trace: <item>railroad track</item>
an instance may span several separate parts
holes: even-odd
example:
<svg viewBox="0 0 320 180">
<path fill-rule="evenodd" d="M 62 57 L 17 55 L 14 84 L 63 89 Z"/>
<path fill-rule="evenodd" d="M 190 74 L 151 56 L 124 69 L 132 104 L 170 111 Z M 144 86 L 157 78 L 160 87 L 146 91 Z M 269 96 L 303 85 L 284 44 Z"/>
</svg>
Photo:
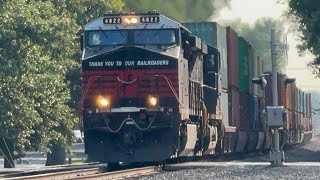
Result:
<svg viewBox="0 0 320 180">
<path fill-rule="evenodd" d="M 71 179 L 75 178 L 79 176 L 85 176 L 101 172 L 101 169 L 99 168 L 89 168 L 87 169 L 83 169 L 66 171 L 58 172 L 46 173 L 34 175 L 25 176 L 10 178 L 8 179 L 17 180 L 25 180 L 29 179 L 38 180 L 59 179 Z"/>
<path fill-rule="evenodd" d="M 122 170 L 111 171 L 107 172 L 107 168 L 106 164 L 93 163 L 91 167 L 90 166 L 78 167 L 69 167 L 58 169 L 48 170 L 37 172 L 31 172 L 21 173 L 17 176 L 12 176 L 8 175 L 4 176 L 0 176 L 0 180 L 2 178 L 18 179 L 22 180 L 29 179 L 34 179 L 39 180 L 46 179 L 120 179 L 118 178 L 124 179 L 130 177 L 134 177 L 139 176 L 148 175 L 160 172 L 162 168 L 159 166 L 150 166 L 146 167 L 128 166 L 122 166 L 121 168 Z M 195 158 L 189 159 L 189 158 L 177 160 L 169 160 L 165 163 L 168 165 L 186 162 L 199 161 L 209 162 L 214 161 L 218 162 L 221 161 L 226 161 L 239 160 L 248 158 L 258 156 L 257 153 L 252 152 L 244 155 L 234 154 L 229 154 L 231 155 L 221 157 L 219 156 L 203 158 Z M 76 169 L 66 169 L 68 168 L 78 168 Z"/>
<path fill-rule="evenodd" d="M 88 180 L 93 179 L 97 180 L 98 179 L 123 179 L 142 176 L 144 175 L 148 175 L 158 173 L 161 171 L 161 167 L 157 166 L 150 166 L 148 167 L 136 168 L 123 170 L 108 172 L 106 172 L 100 168 L 92 168 L 77 170 L 68 171 L 52 173 L 43 174 L 27 176 L 11 178 L 8 179 L 13 180 L 25 180 L 29 179 L 36 180 L 40 180 L 61 179 L 84 179 Z"/>
<path fill-rule="evenodd" d="M 150 167 L 146 167 L 130 169 L 118 171 L 109 172 L 91 175 L 83 177 L 78 177 L 74 179 L 98 180 L 96 179 L 123 179 L 136 177 L 154 174 L 157 173 L 159 173 L 161 171 L 161 167 L 157 166 L 148 166 Z"/>
</svg>

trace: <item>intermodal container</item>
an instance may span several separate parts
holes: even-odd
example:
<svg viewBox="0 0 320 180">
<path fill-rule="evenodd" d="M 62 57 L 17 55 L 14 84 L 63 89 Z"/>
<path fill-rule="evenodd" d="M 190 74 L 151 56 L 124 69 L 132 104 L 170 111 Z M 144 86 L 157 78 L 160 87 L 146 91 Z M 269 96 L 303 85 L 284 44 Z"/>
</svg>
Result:
<svg viewBox="0 0 320 180">
<path fill-rule="evenodd" d="M 303 115 L 307 114 L 306 113 L 306 93 L 304 92 L 302 92 L 301 97 L 302 95 L 301 99 L 302 98 L 301 103 L 302 109 L 301 107 L 302 111 L 301 109 Z"/>
<path fill-rule="evenodd" d="M 291 108 L 294 112 L 296 110 L 295 107 L 296 101 L 295 97 L 296 93 L 296 82 L 291 83 L 292 87 L 291 88 L 292 92 L 291 97 Z"/>
<path fill-rule="evenodd" d="M 247 94 L 242 92 L 240 92 L 240 130 L 249 130 L 249 125 L 248 110 L 249 100 L 248 100 L 249 98 Z"/>
<path fill-rule="evenodd" d="M 303 111 L 303 105 L 304 97 L 303 99 L 304 93 L 301 89 L 301 91 L 299 96 L 300 100 L 300 105 L 299 103 L 300 108 L 300 112 L 302 115 Z"/>
<path fill-rule="evenodd" d="M 249 74 L 248 55 L 248 43 L 243 37 L 239 37 L 238 42 L 238 67 L 239 73 L 238 71 L 239 79 L 239 91 L 242 92 L 246 92 L 246 94 L 249 90 Z"/>
<path fill-rule="evenodd" d="M 309 95 L 307 92 L 305 95 L 305 101 L 306 99 L 305 106 L 306 104 L 305 109 L 305 115 L 308 119 L 308 116 L 309 118 L 308 113 L 309 99 Z"/>
<path fill-rule="evenodd" d="M 238 89 L 232 88 L 230 88 L 228 92 L 229 100 L 229 124 L 230 126 L 234 126 L 238 128 L 240 128 L 240 97 Z"/>
<path fill-rule="evenodd" d="M 258 129 L 259 124 L 259 120 L 258 117 L 259 119 L 258 115 L 259 117 L 258 101 L 257 97 L 253 96 L 254 95 L 249 95 L 248 114 L 249 123 L 249 127 L 251 130 L 255 130 Z"/>
<path fill-rule="evenodd" d="M 288 85 L 287 83 L 286 94 L 287 99 L 286 97 L 285 107 L 288 109 L 292 110 L 291 105 L 290 107 L 292 100 L 291 101 L 292 89 L 292 84 L 290 83 Z"/>
<path fill-rule="evenodd" d="M 307 117 L 311 118 L 311 93 L 307 93 Z"/>
<path fill-rule="evenodd" d="M 277 73 L 277 79 L 278 101 L 278 105 L 285 106 L 286 102 L 286 87 L 284 83 L 284 79 L 286 76 L 287 75 Z M 271 106 L 273 105 L 273 96 L 272 79 L 272 75 L 270 72 L 266 72 L 264 73 L 268 75 L 265 76 L 266 82 L 267 80 L 267 85 L 265 89 L 265 93 L 266 105 Z"/>
<path fill-rule="evenodd" d="M 286 89 L 287 87 L 285 83 L 285 78 L 288 77 L 284 74 L 278 74 L 277 80 L 278 82 L 277 81 L 278 87 L 278 105 L 285 106 L 287 96 L 286 98 Z"/>
<path fill-rule="evenodd" d="M 207 43 L 215 47 L 219 50 L 220 54 L 221 62 L 221 83 L 222 89 L 228 89 L 228 82 L 227 51 L 226 28 L 221 26 L 215 22 L 196 22 L 192 23 L 183 23 L 184 26 L 191 31 L 192 35 L 196 36 L 200 38 Z"/>
<path fill-rule="evenodd" d="M 305 120 L 302 113 L 300 113 L 300 118 L 301 124 L 304 130 L 306 127 L 306 125 Z"/>
<path fill-rule="evenodd" d="M 305 131 L 308 131 L 309 129 L 309 125 L 308 118 L 306 116 L 302 115 L 304 120 L 305 127 Z"/>
<path fill-rule="evenodd" d="M 285 106 L 287 109 L 294 110 L 294 101 L 295 95 L 294 97 L 295 87 L 295 83 L 289 83 L 288 85 L 287 83 L 286 94 L 286 101 Z"/>
<path fill-rule="evenodd" d="M 251 44 L 250 46 L 249 44 L 248 49 L 248 58 L 249 76 L 249 94 L 254 94 L 252 95 L 256 96 L 258 95 L 258 91 L 257 93 L 259 87 L 253 83 L 252 82 L 251 80 L 254 78 L 258 77 L 258 73 L 257 60 L 256 51 Z"/>
<path fill-rule="evenodd" d="M 300 125 L 301 127 L 301 117 L 299 112 L 295 113 L 297 114 L 297 118 L 296 116 L 297 122 L 297 127 L 299 128 Z"/>
<path fill-rule="evenodd" d="M 293 117 L 292 110 L 287 109 L 287 126 L 286 124 L 287 129 L 292 129 L 293 127 L 293 123 L 292 125 L 293 122 L 292 121 Z"/>
<path fill-rule="evenodd" d="M 263 113 L 265 109 L 265 99 L 263 98 L 258 98 L 258 105 L 259 119 L 258 119 L 259 121 L 257 126 L 258 130 L 264 130 L 265 128 L 265 124 L 266 126 L 265 121 L 266 119 L 264 118 L 266 118 L 264 113 Z"/>
<path fill-rule="evenodd" d="M 301 113 L 301 93 L 302 93 L 301 89 L 298 89 L 297 98 L 297 112 L 300 113 Z"/>
<path fill-rule="evenodd" d="M 307 93 L 308 100 L 307 105 L 308 103 L 308 110 L 309 108 L 307 115 L 308 119 L 309 129 L 307 130 L 311 131 L 312 129 L 312 122 L 311 107 L 311 93 Z"/>
<path fill-rule="evenodd" d="M 230 27 L 228 27 L 226 28 L 227 34 L 227 38 L 226 36 L 227 42 L 227 58 L 228 78 L 229 88 L 237 88 L 238 90 L 239 86 L 238 63 L 238 36 L 236 32 Z"/>
<path fill-rule="evenodd" d="M 222 90 L 221 95 L 221 110 L 223 114 L 223 123 L 225 126 L 229 126 L 229 110 L 228 103 L 229 105 L 228 98 L 228 94 L 227 92 L 223 92 Z"/>
<path fill-rule="evenodd" d="M 311 93 L 309 93 L 309 117 L 312 118 L 312 113 L 311 109 L 312 105 L 312 100 Z M 312 122 L 311 123 L 312 125 Z"/>
<path fill-rule="evenodd" d="M 260 57 L 261 56 L 257 56 L 257 72 L 256 77 L 260 77 L 262 75 L 263 71 L 263 63 Z M 257 92 L 256 92 L 258 97 L 263 97 L 264 95 L 264 94 L 261 88 L 257 85 L 254 86 L 257 86 Z"/>
<path fill-rule="evenodd" d="M 254 95 L 254 104 L 255 114 L 254 118 L 255 116 L 254 123 L 254 129 L 257 130 L 259 129 L 260 122 L 258 121 L 260 121 L 259 114 L 259 104 L 258 97 L 255 97 Z"/>
<path fill-rule="evenodd" d="M 248 98 L 248 113 L 249 125 L 249 129 L 254 129 L 255 127 L 255 118 L 256 114 L 255 110 L 254 97 L 251 95 L 249 95 Z"/>
<path fill-rule="evenodd" d="M 306 108 L 307 104 L 306 101 L 307 103 L 306 98 L 306 94 L 307 93 L 303 92 L 303 114 L 306 115 Z"/>
<path fill-rule="evenodd" d="M 308 106 L 309 99 L 308 98 L 308 94 L 306 91 L 305 96 L 305 115 L 308 119 L 308 108 L 309 104 Z"/>
<path fill-rule="evenodd" d="M 295 106 L 295 111 L 298 112 L 299 110 L 299 97 L 298 99 L 299 95 L 299 89 L 300 88 L 296 87 L 295 96 L 295 103 L 296 101 Z"/>
<path fill-rule="evenodd" d="M 266 106 L 272 106 L 273 104 L 273 99 L 272 84 L 272 76 L 270 72 L 265 72 L 266 75 L 264 76 L 267 82 L 267 84 L 265 88 L 265 96 Z"/>
<path fill-rule="evenodd" d="M 295 130 L 297 130 L 298 125 L 297 118 L 297 112 L 295 111 L 291 112 L 293 113 L 293 117 L 292 121 L 293 127 L 291 127 Z"/>
</svg>

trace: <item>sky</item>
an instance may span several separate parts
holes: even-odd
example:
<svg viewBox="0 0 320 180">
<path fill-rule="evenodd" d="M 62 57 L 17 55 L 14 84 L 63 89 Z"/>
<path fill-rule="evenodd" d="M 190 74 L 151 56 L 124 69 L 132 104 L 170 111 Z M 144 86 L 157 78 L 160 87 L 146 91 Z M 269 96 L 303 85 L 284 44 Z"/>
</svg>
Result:
<svg viewBox="0 0 320 180">
<path fill-rule="evenodd" d="M 277 19 L 282 18 L 283 13 L 287 8 L 285 4 L 278 4 L 277 1 L 279 0 L 231 0 L 230 5 L 232 6 L 229 8 L 224 8 L 220 13 L 219 19 L 217 20 L 219 23 L 219 20 L 240 19 L 244 22 L 248 22 L 249 24 L 253 24 L 258 19 L 264 17 L 269 17 Z M 311 53 L 307 53 L 302 57 L 298 55 L 298 51 L 296 46 L 299 42 L 295 33 L 287 33 L 287 41 L 289 46 L 288 55 L 288 65 L 286 66 L 285 73 L 290 77 L 295 77 L 298 87 L 306 91 L 311 90 L 320 90 L 320 79 L 316 79 L 312 73 L 312 69 L 307 68 L 307 63 L 311 61 L 313 57 Z"/>
</svg>

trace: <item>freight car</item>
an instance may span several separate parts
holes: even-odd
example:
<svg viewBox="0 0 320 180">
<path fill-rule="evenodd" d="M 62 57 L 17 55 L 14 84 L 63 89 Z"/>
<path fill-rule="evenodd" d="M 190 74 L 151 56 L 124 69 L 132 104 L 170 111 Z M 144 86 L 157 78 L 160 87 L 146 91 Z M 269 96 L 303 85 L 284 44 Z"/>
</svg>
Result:
<svg viewBox="0 0 320 180">
<path fill-rule="evenodd" d="M 270 147 L 269 134 L 262 113 L 265 107 L 264 91 L 252 85 L 250 78 L 260 76 L 263 70 L 261 60 L 256 54 L 254 48 L 244 39 L 238 36 L 234 30 L 220 26 L 216 23 L 189 23 L 181 24 L 161 14 L 152 11 L 147 13 L 109 13 L 85 25 L 81 40 L 82 58 L 82 97 L 80 103 L 80 124 L 84 134 L 85 150 L 90 161 L 106 162 L 112 165 L 116 165 L 120 162 L 160 162 L 170 158 L 211 155 L 260 150 Z M 287 92 L 290 96 L 290 101 L 287 108 L 290 114 L 300 118 L 294 125 L 289 123 L 294 137 L 291 142 L 301 143 L 301 125 L 310 131 L 311 116 L 306 116 L 299 106 L 292 108 L 292 99 L 296 98 L 296 93 L 292 93 L 295 88 L 291 85 Z"/>
</svg>

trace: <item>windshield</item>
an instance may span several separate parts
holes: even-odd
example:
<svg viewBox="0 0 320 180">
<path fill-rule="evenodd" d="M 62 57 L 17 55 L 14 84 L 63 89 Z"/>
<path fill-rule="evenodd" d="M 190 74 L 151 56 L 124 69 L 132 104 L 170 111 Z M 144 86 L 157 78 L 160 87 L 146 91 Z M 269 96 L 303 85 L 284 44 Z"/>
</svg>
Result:
<svg viewBox="0 0 320 180">
<path fill-rule="evenodd" d="M 176 38 L 175 31 L 173 30 L 161 29 L 157 29 L 159 30 L 135 30 L 134 33 L 134 43 L 137 44 L 148 44 L 171 45 L 176 44 Z"/>
<path fill-rule="evenodd" d="M 127 42 L 128 36 L 128 32 L 126 31 L 106 31 L 100 30 L 102 31 L 89 31 L 88 34 L 88 44 L 89 46 L 104 45 L 117 45 L 126 44 Z"/>
</svg>

